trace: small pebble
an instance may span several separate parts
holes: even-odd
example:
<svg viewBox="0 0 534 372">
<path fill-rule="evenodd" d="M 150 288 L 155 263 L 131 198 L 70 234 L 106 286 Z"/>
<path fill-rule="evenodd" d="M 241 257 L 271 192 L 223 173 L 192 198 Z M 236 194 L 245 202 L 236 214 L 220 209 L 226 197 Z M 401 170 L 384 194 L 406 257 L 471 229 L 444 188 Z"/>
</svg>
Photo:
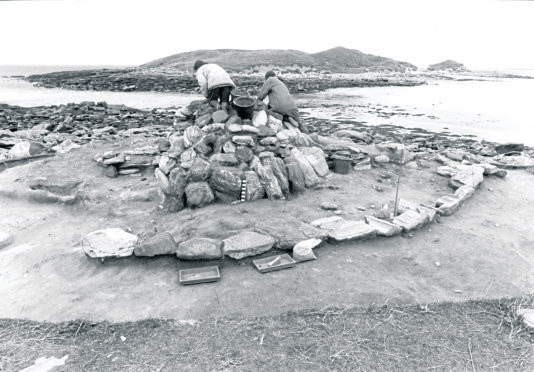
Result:
<svg viewBox="0 0 534 372">
<path fill-rule="evenodd" d="M 435 264 L 436 267 L 440 267 L 441 265 L 439 261 L 436 261 Z"/>
</svg>

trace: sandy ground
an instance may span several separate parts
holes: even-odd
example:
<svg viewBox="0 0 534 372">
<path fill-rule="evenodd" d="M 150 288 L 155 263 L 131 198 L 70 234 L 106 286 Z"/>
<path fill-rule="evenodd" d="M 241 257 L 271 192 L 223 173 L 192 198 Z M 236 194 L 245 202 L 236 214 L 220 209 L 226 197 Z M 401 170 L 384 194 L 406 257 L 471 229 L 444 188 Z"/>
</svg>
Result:
<svg viewBox="0 0 534 372">
<path fill-rule="evenodd" d="M 327 183 L 340 189 L 308 190 L 305 194 L 289 201 L 272 202 L 265 200 L 235 206 L 218 204 L 197 210 L 168 214 L 157 209 L 157 196 L 145 202 L 120 201 L 119 192 L 140 188 L 145 190 L 155 186 L 152 176 L 128 176 L 111 179 L 104 177 L 89 155 L 112 145 L 90 144 L 69 154 L 10 169 L 0 173 L 0 223 L 14 234 L 16 243 L 0 250 L 0 316 L 55 321 L 79 319 L 123 321 L 150 318 L 192 319 L 232 315 L 255 316 L 276 314 L 285 311 L 334 305 L 366 305 L 372 303 L 424 303 L 447 300 L 457 301 L 485 297 L 515 296 L 529 293 L 534 283 L 534 231 L 529 225 L 534 214 L 530 207 L 534 201 L 533 175 L 523 171 L 510 171 L 505 179 L 487 178 L 475 195 L 455 214 L 410 235 L 335 245 L 326 244 L 315 250 L 319 260 L 300 264 L 293 269 L 265 274 L 258 273 L 248 259 L 238 262 L 228 259 L 215 262 L 182 262 L 171 256 L 154 258 L 130 258 L 101 262 L 87 259 L 78 244 L 84 234 L 105 227 L 122 227 L 144 236 L 166 229 L 176 236 L 227 236 L 236 231 L 251 229 L 255 223 L 283 219 L 299 219 L 307 221 L 333 214 L 319 208 L 322 201 L 340 204 L 345 218 L 359 219 L 384 203 L 394 199 L 395 187 L 384 175 L 395 175 L 397 170 L 392 168 L 353 172 L 349 176 L 333 175 Z M 72 172 L 84 180 L 92 198 L 85 205 L 71 206 L 35 202 L 27 199 L 24 184 L 26 177 L 44 174 L 61 176 Z M 400 190 L 401 198 L 427 203 L 448 192 L 447 179 L 431 173 L 434 165 L 416 170 L 404 169 Z M 178 284 L 178 269 L 213 264 L 221 265 L 222 281 L 215 283 L 185 287 Z M 372 188 L 378 183 L 385 189 L 381 193 Z"/>
</svg>

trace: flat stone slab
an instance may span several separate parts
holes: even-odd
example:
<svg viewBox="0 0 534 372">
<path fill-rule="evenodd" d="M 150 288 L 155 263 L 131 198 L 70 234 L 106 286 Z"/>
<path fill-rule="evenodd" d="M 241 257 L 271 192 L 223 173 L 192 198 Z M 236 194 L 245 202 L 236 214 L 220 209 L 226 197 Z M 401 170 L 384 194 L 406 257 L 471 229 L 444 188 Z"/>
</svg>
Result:
<svg viewBox="0 0 534 372">
<path fill-rule="evenodd" d="M 319 228 L 328 230 L 333 228 L 338 225 L 341 221 L 345 221 L 342 217 L 336 216 L 330 216 L 332 217 L 327 217 L 318 219 L 311 222 L 311 225 Z"/>
<path fill-rule="evenodd" d="M 484 168 L 479 166 L 468 166 L 464 167 L 460 167 L 457 173 L 453 175 L 449 181 L 450 185 L 456 188 L 465 185 L 475 188 L 483 181 Z"/>
<path fill-rule="evenodd" d="M 82 247 L 85 254 L 92 258 L 124 257 L 131 256 L 138 241 L 138 237 L 119 228 L 110 228 L 95 231 L 88 234 L 82 239 Z"/>
<path fill-rule="evenodd" d="M 398 216 L 393 219 L 393 224 L 401 227 L 404 231 L 408 232 L 418 228 L 426 224 L 429 220 L 429 216 L 410 209 L 411 210 L 407 210 Z"/>
<path fill-rule="evenodd" d="M 241 259 L 245 257 L 258 255 L 271 249 L 276 242 L 276 239 L 271 236 L 249 231 L 245 231 L 231 237 L 223 240 L 223 251 L 225 255 L 235 259 Z"/>
<path fill-rule="evenodd" d="M 402 232 L 402 227 L 381 219 L 371 216 L 366 216 L 365 219 L 368 224 L 376 230 L 378 236 L 382 236 L 389 237 L 397 235 Z"/>
<path fill-rule="evenodd" d="M 181 242 L 178 246 L 176 253 L 177 258 L 184 260 L 218 259 L 222 258 L 223 254 L 222 249 L 222 241 L 214 239 L 206 238 L 194 238 L 187 241 Z"/>
<path fill-rule="evenodd" d="M 167 232 L 162 233 L 158 234 L 151 237 L 139 244 L 134 248 L 134 256 L 141 256 L 152 257 L 157 255 L 161 255 L 174 254 L 176 251 L 176 243 L 172 235 Z"/>
<path fill-rule="evenodd" d="M 321 241 L 327 238 L 327 231 L 298 220 L 278 218 L 276 219 L 269 219 L 257 224 L 254 229 L 256 232 L 271 236 L 276 239 L 276 243 L 274 244 L 274 248 L 285 250 L 291 250 L 298 243 L 304 240 L 315 238 Z"/>
<path fill-rule="evenodd" d="M 348 221 L 344 220 L 339 222 L 329 233 L 329 238 L 334 241 L 339 242 L 353 240 L 357 240 L 367 238 L 376 235 L 376 230 L 371 226 L 367 224 L 363 221 Z"/>
<path fill-rule="evenodd" d="M 440 214 L 446 216 L 450 215 L 457 211 L 461 205 L 462 199 L 455 195 L 444 195 L 437 200 L 435 204 L 438 209 Z"/>
</svg>

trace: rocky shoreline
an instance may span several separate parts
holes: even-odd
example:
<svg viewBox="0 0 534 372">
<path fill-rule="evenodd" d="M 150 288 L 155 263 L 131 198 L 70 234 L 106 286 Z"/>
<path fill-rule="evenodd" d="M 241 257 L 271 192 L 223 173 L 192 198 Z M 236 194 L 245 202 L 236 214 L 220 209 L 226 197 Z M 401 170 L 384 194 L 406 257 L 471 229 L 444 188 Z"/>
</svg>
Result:
<svg viewBox="0 0 534 372">
<path fill-rule="evenodd" d="M 171 93 L 198 93 L 198 84 L 193 75 L 180 72 L 170 73 L 137 69 L 111 70 L 104 69 L 100 70 L 67 71 L 27 76 L 26 80 L 38 86 L 48 88 L 59 88 L 75 90 L 118 91 L 124 92 L 139 91 L 145 91 Z M 424 80 L 410 75 L 403 76 L 391 75 L 380 75 L 371 77 L 366 75 L 340 75 L 320 74 L 305 75 L 290 75 L 284 78 L 290 90 L 294 93 L 309 93 L 334 88 L 396 86 L 415 86 L 424 84 Z M 259 74 L 254 75 L 232 74 L 232 78 L 240 90 L 244 90 L 252 94 L 256 94 L 263 82 L 263 77 Z"/>
</svg>

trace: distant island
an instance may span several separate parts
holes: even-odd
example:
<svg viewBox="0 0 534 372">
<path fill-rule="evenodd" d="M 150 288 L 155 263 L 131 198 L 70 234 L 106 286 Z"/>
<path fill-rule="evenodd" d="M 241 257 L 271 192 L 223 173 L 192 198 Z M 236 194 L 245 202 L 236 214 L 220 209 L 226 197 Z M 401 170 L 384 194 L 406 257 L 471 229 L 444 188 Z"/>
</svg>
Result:
<svg viewBox="0 0 534 372">
<path fill-rule="evenodd" d="M 469 70 L 462 64 L 458 62 L 451 60 L 446 60 L 439 63 L 434 64 L 430 65 L 427 67 L 427 71 L 431 71 L 434 72 L 438 71 L 455 72 L 468 72 Z"/>
</svg>

